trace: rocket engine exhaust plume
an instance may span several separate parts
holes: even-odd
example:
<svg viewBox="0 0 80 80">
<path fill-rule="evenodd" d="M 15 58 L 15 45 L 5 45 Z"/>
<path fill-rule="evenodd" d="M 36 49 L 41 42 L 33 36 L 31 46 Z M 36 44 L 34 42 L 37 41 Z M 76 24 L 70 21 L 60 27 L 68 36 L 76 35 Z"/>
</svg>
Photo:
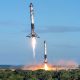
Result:
<svg viewBox="0 0 80 80">
<path fill-rule="evenodd" d="M 36 54 L 35 50 L 36 46 L 36 37 L 32 37 L 31 39 L 33 51 L 33 56 L 35 60 L 35 54 Z"/>
<path fill-rule="evenodd" d="M 45 71 L 49 70 L 48 67 L 48 66 L 45 62 L 44 66 L 44 70 L 47 70 Z"/>
</svg>

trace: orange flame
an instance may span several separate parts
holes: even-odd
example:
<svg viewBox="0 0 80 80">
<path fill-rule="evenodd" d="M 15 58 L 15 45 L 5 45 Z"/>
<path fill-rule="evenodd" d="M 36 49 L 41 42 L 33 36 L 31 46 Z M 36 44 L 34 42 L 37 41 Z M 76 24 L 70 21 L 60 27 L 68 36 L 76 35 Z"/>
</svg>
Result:
<svg viewBox="0 0 80 80">
<path fill-rule="evenodd" d="M 49 70 L 48 66 L 45 62 L 44 66 L 44 70 Z"/>
</svg>

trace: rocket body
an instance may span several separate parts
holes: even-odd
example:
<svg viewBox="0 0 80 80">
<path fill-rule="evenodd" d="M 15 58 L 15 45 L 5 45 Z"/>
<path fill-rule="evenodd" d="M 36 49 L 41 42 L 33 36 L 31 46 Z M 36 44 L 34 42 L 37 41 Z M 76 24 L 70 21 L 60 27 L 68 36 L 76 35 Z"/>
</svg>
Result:
<svg viewBox="0 0 80 80">
<path fill-rule="evenodd" d="M 46 41 L 44 41 L 44 63 L 48 63 L 47 56 L 47 50 Z"/>
<path fill-rule="evenodd" d="M 34 12 L 33 5 L 34 4 L 30 3 L 30 13 L 31 25 L 31 33 L 34 33 Z"/>
<path fill-rule="evenodd" d="M 30 37 L 35 37 L 39 38 L 39 36 L 35 33 L 34 28 L 35 30 L 34 23 L 34 10 L 33 5 L 34 4 L 30 3 L 30 14 L 31 26 L 31 33 L 26 37 L 32 38 Z"/>
</svg>

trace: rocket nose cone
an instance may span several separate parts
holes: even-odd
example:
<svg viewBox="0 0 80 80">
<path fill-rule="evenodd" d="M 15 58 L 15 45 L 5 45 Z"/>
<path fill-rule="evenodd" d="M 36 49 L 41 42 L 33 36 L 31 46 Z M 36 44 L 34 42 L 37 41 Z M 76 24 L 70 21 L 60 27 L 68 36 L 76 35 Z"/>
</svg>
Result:
<svg viewBox="0 0 80 80">
<path fill-rule="evenodd" d="M 30 7 L 34 6 L 32 5 L 34 4 L 30 3 Z"/>
<path fill-rule="evenodd" d="M 46 41 L 43 42 L 46 43 Z"/>
</svg>

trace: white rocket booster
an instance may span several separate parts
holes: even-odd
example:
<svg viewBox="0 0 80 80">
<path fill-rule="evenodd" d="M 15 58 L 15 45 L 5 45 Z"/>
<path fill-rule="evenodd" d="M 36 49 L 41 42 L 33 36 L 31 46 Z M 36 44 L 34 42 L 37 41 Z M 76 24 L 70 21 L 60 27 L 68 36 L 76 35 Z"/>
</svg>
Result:
<svg viewBox="0 0 80 80">
<path fill-rule="evenodd" d="M 44 63 L 47 63 L 48 62 L 47 57 L 47 48 L 46 41 L 44 41 Z"/>
<path fill-rule="evenodd" d="M 34 4 L 30 3 L 30 13 L 31 25 L 32 26 L 34 27 L 34 10 L 33 5 Z"/>
<path fill-rule="evenodd" d="M 39 36 L 35 33 L 34 28 L 35 30 L 34 23 L 34 10 L 33 5 L 34 4 L 30 3 L 30 14 L 31 26 L 31 33 L 26 37 L 32 38 L 30 37 L 35 37 L 39 38 Z"/>
</svg>

